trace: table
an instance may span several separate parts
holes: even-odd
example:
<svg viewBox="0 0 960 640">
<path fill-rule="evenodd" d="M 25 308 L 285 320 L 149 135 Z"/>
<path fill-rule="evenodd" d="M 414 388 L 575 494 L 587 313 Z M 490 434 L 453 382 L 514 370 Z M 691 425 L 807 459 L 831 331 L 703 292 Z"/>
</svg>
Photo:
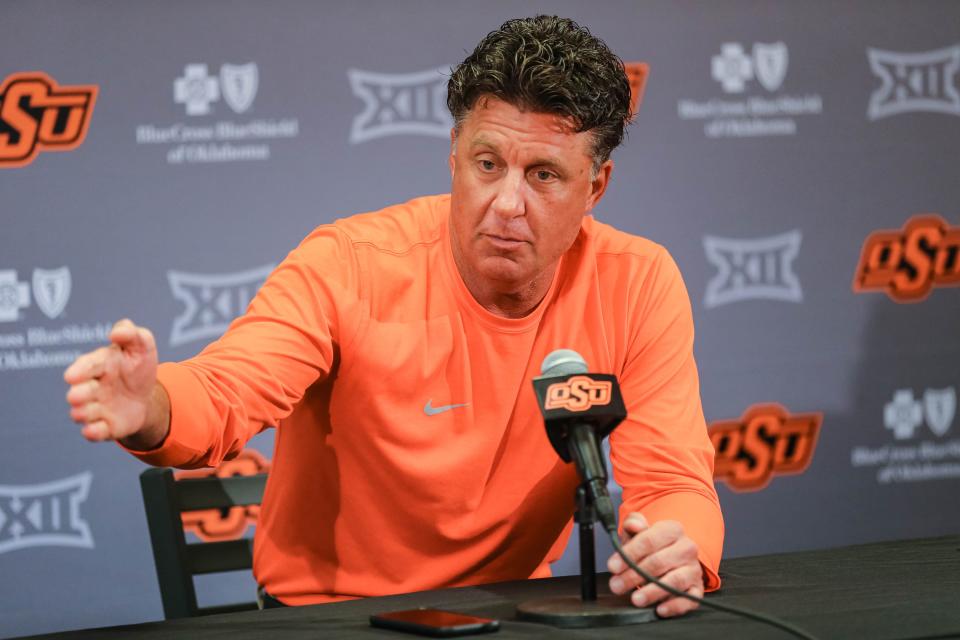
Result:
<svg viewBox="0 0 960 640">
<path fill-rule="evenodd" d="M 904 640 L 909 639 L 960 638 L 960 535 L 937 538 L 869 544 L 842 548 L 731 559 L 722 564 L 723 589 L 709 598 L 781 617 L 824 639 Z M 713 640 L 783 639 L 793 637 L 775 628 L 721 612 L 702 608 L 684 617 L 631 626 L 586 630 L 559 629 L 515 621 L 515 604 L 532 598 L 579 593 L 578 577 L 571 576 L 432 591 L 304 607 L 256 611 L 38 636 L 34 637 L 65 640 L 135 638 L 139 640 L 175 638 L 243 640 L 249 638 L 375 638 L 401 640 L 419 637 L 370 627 L 367 621 L 371 613 L 429 606 L 502 619 L 501 632 L 487 636 L 492 640 L 511 638 L 647 639 L 706 638 Z"/>
</svg>

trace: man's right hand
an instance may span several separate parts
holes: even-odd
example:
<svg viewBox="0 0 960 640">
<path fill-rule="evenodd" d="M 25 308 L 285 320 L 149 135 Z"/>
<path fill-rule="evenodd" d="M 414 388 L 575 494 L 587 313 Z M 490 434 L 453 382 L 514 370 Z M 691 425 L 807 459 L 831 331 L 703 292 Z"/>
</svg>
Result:
<svg viewBox="0 0 960 640">
<path fill-rule="evenodd" d="M 151 449 L 163 442 L 169 430 L 170 411 L 167 393 L 157 381 L 158 358 L 154 337 L 150 331 L 125 318 L 115 324 L 109 336 L 110 345 L 80 356 L 64 373 L 64 380 L 71 385 L 65 399 L 71 406 L 70 415 L 73 420 L 83 425 L 81 434 L 90 441 L 117 440 L 129 448 L 139 450 Z"/>
</svg>

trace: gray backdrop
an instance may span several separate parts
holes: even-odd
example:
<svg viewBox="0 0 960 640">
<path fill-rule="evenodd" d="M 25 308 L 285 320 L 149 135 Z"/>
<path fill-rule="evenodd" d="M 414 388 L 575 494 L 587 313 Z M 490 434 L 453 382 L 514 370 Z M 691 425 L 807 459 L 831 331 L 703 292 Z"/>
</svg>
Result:
<svg viewBox="0 0 960 640">
<path fill-rule="evenodd" d="M 137 478 L 143 466 L 111 445 L 89 445 L 68 418 L 62 370 L 75 355 L 101 344 L 109 324 L 125 315 L 154 329 L 163 360 L 192 356 L 241 311 L 269 269 L 319 223 L 449 188 L 444 72 L 506 18 L 546 11 L 574 17 L 604 39 L 627 62 L 648 62 L 651 72 L 639 118 L 616 156 L 614 179 L 597 217 L 664 244 L 679 261 L 693 302 L 704 407 L 708 420 L 728 433 L 717 441 L 737 478 L 717 481 L 727 523 L 726 554 L 730 556 L 957 532 L 960 429 L 955 414 L 960 352 L 957 236 L 958 212 L 957 148 L 960 143 L 960 3 L 942 1 L 886 2 L 466 2 L 31 2 L 0 3 L 0 82 L 22 72 L 44 72 L 55 84 L 20 78 L 34 93 L 4 107 L 0 131 L 0 370 L 0 636 L 159 619 L 161 609 Z M 933 285 L 926 299 L 911 304 L 873 268 L 871 290 L 853 287 L 865 241 L 874 231 L 899 231 L 918 214 L 938 214 L 943 225 L 924 235 L 897 234 L 873 252 L 872 264 Z M 72 150 L 55 150 L 72 125 L 59 97 L 84 84 L 99 87 L 90 118 L 86 138 Z M 250 599 L 250 578 L 202 580 L 202 600 Z M 33 161 L 14 168 L 10 150 L 44 118 L 50 118 Z M 251 444 L 270 458 L 273 436 L 265 434 Z M 757 419 L 742 419 L 752 406 L 780 405 Z M 556 570 L 570 573 L 576 566 L 569 554 Z M 921 258 L 899 258 L 904 245 Z"/>
</svg>

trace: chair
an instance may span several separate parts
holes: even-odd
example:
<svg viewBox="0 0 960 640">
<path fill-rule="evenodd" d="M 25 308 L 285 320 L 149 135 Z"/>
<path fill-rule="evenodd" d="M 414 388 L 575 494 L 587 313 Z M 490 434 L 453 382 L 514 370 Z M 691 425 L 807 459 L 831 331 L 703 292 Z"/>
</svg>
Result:
<svg viewBox="0 0 960 640">
<path fill-rule="evenodd" d="M 267 473 L 245 476 L 188 478 L 176 479 L 170 468 L 150 468 L 139 475 L 165 617 L 169 619 L 256 609 L 256 602 L 204 607 L 198 607 L 193 575 L 248 569 L 252 568 L 252 539 L 242 539 L 216 542 L 186 543 L 181 512 L 208 509 L 226 509 L 236 506 L 258 505 L 262 500 Z"/>
</svg>

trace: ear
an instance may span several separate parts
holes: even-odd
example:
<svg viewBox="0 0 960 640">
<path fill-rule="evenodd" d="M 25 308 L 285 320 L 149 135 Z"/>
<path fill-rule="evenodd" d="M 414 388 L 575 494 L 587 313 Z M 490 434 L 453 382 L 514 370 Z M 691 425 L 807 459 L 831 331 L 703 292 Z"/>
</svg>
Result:
<svg viewBox="0 0 960 640">
<path fill-rule="evenodd" d="M 455 171 L 455 161 L 456 141 L 457 143 L 456 134 L 456 130 L 453 126 L 450 131 L 450 152 L 448 160 L 451 176 L 453 178 Z"/>
<path fill-rule="evenodd" d="M 614 164 L 612 159 L 609 159 L 602 164 L 597 173 L 590 186 L 590 191 L 587 198 L 585 214 L 589 213 L 600 201 L 605 193 L 607 187 L 613 170 Z"/>
</svg>

